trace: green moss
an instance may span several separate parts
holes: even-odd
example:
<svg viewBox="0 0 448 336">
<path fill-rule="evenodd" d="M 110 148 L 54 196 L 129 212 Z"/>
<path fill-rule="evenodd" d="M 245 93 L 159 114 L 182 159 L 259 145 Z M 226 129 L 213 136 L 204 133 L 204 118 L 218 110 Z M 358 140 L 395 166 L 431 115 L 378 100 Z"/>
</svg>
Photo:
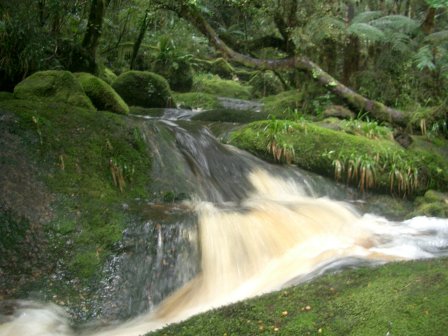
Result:
<svg viewBox="0 0 448 336">
<path fill-rule="evenodd" d="M 250 99 L 251 96 L 250 87 L 243 84 L 237 81 L 221 79 L 219 76 L 209 75 L 197 75 L 194 79 L 193 87 L 192 91 L 205 93 L 212 94 L 218 96 L 235 98 L 244 99 Z"/>
<path fill-rule="evenodd" d="M 27 78 L 18 84 L 14 90 L 14 96 L 19 99 L 23 99 L 53 102 L 67 103 L 73 106 L 85 108 L 94 110 L 95 109 L 89 99 L 86 95 L 81 85 L 73 74 L 67 71 L 62 71 L 50 70 L 37 72 Z"/>
<path fill-rule="evenodd" d="M 390 192 L 394 194 L 405 195 L 422 193 L 429 187 L 446 190 L 448 183 L 448 164 L 446 160 L 438 155 L 419 151 L 405 150 L 393 141 L 382 139 L 371 140 L 367 138 L 348 134 L 320 127 L 308 122 L 298 122 L 275 120 L 256 122 L 241 128 L 232 133 L 230 140 L 232 144 L 252 152 L 266 159 L 283 162 L 292 162 L 305 169 L 329 176 L 356 186 L 363 190 L 372 189 Z"/>
<path fill-rule="evenodd" d="M 232 79 L 235 74 L 235 70 L 234 69 L 230 64 L 229 62 L 222 58 L 219 58 L 215 60 L 210 62 L 210 66 L 209 71 L 213 74 L 217 75 L 222 78 L 227 79 Z"/>
<path fill-rule="evenodd" d="M 153 63 L 152 67 L 152 71 L 162 76 L 167 80 L 169 84 L 171 89 L 177 91 L 182 92 L 186 92 L 191 90 L 193 83 L 193 70 L 189 60 L 187 59 L 177 58 L 175 61 L 157 60 Z"/>
<path fill-rule="evenodd" d="M 111 86 L 101 79 L 95 76 L 88 73 L 76 73 L 75 75 L 78 79 L 82 86 L 86 94 L 90 99 L 96 108 L 100 110 L 104 110 L 120 114 L 129 114 L 129 108 L 127 105 Z"/>
<path fill-rule="evenodd" d="M 124 100 L 129 106 L 154 107 L 171 107 L 175 105 L 168 82 L 161 76 L 151 72 L 141 71 L 129 71 L 120 75 L 112 85 L 116 91 Z"/>
<path fill-rule="evenodd" d="M 0 91 L 0 101 L 5 100 L 14 99 L 14 97 L 13 93 L 10 92 L 6 92 Z"/>
<path fill-rule="evenodd" d="M 217 108 L 220 106 L 219 100 L 215 95 L 206 93 L 198 92 L 189 92 L 187 93 L 175 93 L 174 96 L 178 106 L 182 108 L 201 109 L 207 110 Z"/>
<path fill-rule="evenodd" d="M 116 80 L 118 76 L 110 69 L 106 67 L 103 67 L 100 72 L 99 77 L 103 80 L 110 85 Z"/>
<path fill-rule="evenodd" d="M 268 118 L 267 114 L 263 112 L 248 111 L 227 109 L 221 108 L 202 112 L 192 117 L 192 120 L 213 121 L 229 122 L 240 123 L 245 123 L 252 122 L 258 120 L 263 120 Z"/>
<path fill-rule="evenodd" d="M 252 88 L 252 95 L 257 98 L 269 96 L 276 95 L 283 91 L 283 86 L 281 82 L 275 74 L 271 71 L 263 71 L 265 72 L 259 71 L 248 83 Z"/>
<path fill-rule="evenodd" d="M 133 114 L 138 115 L 155 117 L 159 117 L 163 116 L 164 112 L 164 109 L 162 108 L 147 108 L 136 106 L 131 106 L 130 109 L 130 113 Z"/>
<path fill-rule="evenodd" d="M 444 217 L 448 218 L 448 194 L 439 192 L 432 190 L 428 190 L 423 197 L 418 197 L 415 201 L 415 209 L 406 217 L 410 218 L 418 216 L 427 216 Z"/>
<path fill-rule="evenodd" d="M 50 103 L 21 100 L 9 100 L 0 103 L 1 110 L 14 113 L 20 118 L 14 133 L 21 138 L 28 152 L 34 154 L 31 158 L 42 175 L 43 180 L 54 196 L 53 209 L 55 218 L 45 226 L 51 238 L 53 258 L 63 261 L 71 274 L 84 280 L 92 276 L 112 250 L 114 245 L 121 237 L 121 233 L 128 219 L 121 206 L 137 198 L 148 198 L 150 181 L 149 173 L 151 165 L 149 150 L 143 136 L 141 125 L 132 119 L 104 111 L 93 111 L 59 103 Z M 73 242 L 69 249 L 67 245 L 68 241 Z"/>
<path fill-rule="evenodd" d="M 296 90 L 289 90 L 273 96 L 269 96 L 262 99 L 262 101 L 264 104 L 263 110 L 272 115 L 277 116 L 275 117 L 289 115 L 294 112 L 293 111 L 301 109 L 303 104 L 303 97 L 302 93 Z"/>
<path fill-rule="evenodd" d="M 311 282 L 217 309 L 195 316 L 182 323 L 172 325 L 147 335 L 291 335 L 363 335 L 367 336 L 388 335 L 445 335 L 447 326 L 446 319 L 448 298 L 440 293 L 448 291 L 448 258 L 436 260 L 392 263 L 379 267 L 371 267 L 354 270 L 346 270 L 337 274 L 326 275 Z"/>
</svg>

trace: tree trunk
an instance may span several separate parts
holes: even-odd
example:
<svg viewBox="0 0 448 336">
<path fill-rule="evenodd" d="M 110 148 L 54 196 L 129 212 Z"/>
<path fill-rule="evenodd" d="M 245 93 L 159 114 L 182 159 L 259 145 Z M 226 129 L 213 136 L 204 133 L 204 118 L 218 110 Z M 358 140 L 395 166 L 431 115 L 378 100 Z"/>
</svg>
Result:
<svg viewBox="0 0 448 336">
<path fill-rule="evenodd" d="M 102 25 L 105 12 L 110 0 L 91 0 L 91 4 L 89 16 L 86 33 L 85 33 L 82 45 L 87 51 L 92 60 L 96 60 L 96 52 L 98 45 L 99 39 L 101 35 L 102 29 Z"/>
<path fill-rule="evenodd" d="M 435 19 L 436 9 L 432 7 L 429 7 L 424 21 L 421 26 L 422 31 L 426 34 L 428 35 L 432 33 L 435 25 Z"/>
<path fill-rule="evenodd" d="M 337 95 L 343 98 L 353 106 L 361 111 L 369 113 L 371 117 L 380 121 L 385 121 L 398 126 L 406 126 L 407 122 L 405 114 L 401 111 L 386 106 L 379 102 L 367 99 L 344 85 L 327 73 L 306 57 L 298 55 L 292 57 L 281 59 L 260 59 L 241 54 L 228 47 L 219 37 L 212 27 L 208 23 L 199 13 L 187 5 L 181 5 L 178 9 L 178 14 L 193 24 L 199 31 L 205 35 L 214 46 L 228 57 L 237 62 L 249 67 L 254 67 L 263 70 L 284 70 L 296 68 L 311 74 L 314 79 Z"/>
<path fill-rule="evenodd" d="M 149 23 L 149 19 L 148 17 L 149 13 L 150 12 L 146 11 L 140 27 L 139 34 L 133 46 L 133 51 L 130 62 L 130 68 L 131 70 L 135 69 L 136 62 L 138 54 L 140 48 L 145 34 L 148 28 Z"/>
</svg>

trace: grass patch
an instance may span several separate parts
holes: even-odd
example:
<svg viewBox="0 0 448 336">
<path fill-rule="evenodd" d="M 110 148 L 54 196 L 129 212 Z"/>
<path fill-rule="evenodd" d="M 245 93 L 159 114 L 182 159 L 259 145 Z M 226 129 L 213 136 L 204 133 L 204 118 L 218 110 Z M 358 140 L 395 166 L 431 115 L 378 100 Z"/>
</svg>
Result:
<svg viewBox="0 0 448 336">
<path fill-rule="evenodd" d="M 365 336 L 390 335 L 444 335 L 448 326 L 446 317 L 448 313 L 448 297 L 442 294 L 448 291 L 448 258 L 435 260 L 393 263 L 378 267 L 344 271 L 340 273 L 323 276 L 311 282 L 217 309 L 194 317 L 182 323 L 173 325 L 146 335 L 325 335 L 361 335 Z"/>
</svg>

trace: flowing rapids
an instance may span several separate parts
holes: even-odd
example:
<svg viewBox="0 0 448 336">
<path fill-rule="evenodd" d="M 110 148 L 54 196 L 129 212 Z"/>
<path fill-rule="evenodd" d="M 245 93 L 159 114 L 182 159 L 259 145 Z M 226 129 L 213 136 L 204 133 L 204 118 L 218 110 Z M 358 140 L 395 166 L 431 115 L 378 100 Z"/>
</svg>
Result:
<svg viewBox="0 0 448 336">
<path fill-rule="evenodd" d="M 98 330 L 87 329 L 80 334 L 92 336 L 127 336 L 140 335 L 170 323 L 179 321 L 206 310 L 280 288 L 286 284 L 296 283 L 325 268 L 352 258 L 377 262 L 418 258 L 427 258 L 447 253 L 448 242 L 448 219 L 419 217 L 408 221 L 397 223 L 371 215 L 360 216 L 348 204 L 324 198 L 313 198 L 306 195 L 300 186 L 291 180 L 272 176 L 267 171 L 258 169 L 251 172 L 248 178 L 254 190 L 241 202 L 212 203 L 201 201 L 192 201 L 188 204 L 197 212 L 199 224 L 199 236 L 201 256 L 201 272 L 189 282 L 169 296 L 152 311 L 127 322 Z M 13 317 L 0 326 L 0 336 L 26 336 L 74 335 L 63 310 L 53 305 L 44 306 L 28 302 L 19 302 Z"/>
</svg>

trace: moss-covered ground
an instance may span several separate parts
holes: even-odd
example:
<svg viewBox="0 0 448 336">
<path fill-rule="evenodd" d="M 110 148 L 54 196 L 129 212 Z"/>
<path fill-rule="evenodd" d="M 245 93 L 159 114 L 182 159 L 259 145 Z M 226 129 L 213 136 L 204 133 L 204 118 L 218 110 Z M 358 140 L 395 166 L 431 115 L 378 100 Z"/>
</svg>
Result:
<svg viewBox="0 0 448 336">
<path fill-rule="evenodd" d="M 448 183 L 448 163 L 446 158 L 434 152 L 423 151 L 419 149 L 404 149 L 391 139 L 374 139 L 364 136 L 358 136 L 321 127 L 306 121 L 294 121 L 273 119 L 251 123 L 234 131 L 230 137 L 230 143 L 266 159 L 273 161 L 293 163 L 305 169 L 335 178 L 346 183 L 355 185 L 362 190 L 379 190 L 398 195 L 410 195 L 422 193 L 429 188 L 440 190 L 446 190 Z"/>
<path fill-rule="evenodd" d="M 250 99 L 251 95 L 251 90 L 250 86 L 245 85 L 238 81 L 226 79 L 221 79 L 219 76 L 207 74 L 199 74 L 194 77 L 193 86 L 192 91 L 197 92 L 212 94 L 217 96 L 233 98 L 244 99 Z"/>
<path fill-rule="evenodd" d="M 220 103 L 216 95 L 200 92 L 188 92 L 186 93 L 174 93 L 173 95 L 175 100 L 177 104 L 180 108 L 200 109 L 207 110 L 214 109 L 220 107 Z"/>
<path fill-rule="evenodd" d="M 123 206 L 137 198 L 148 198 L 149 175 L 151 164 L 149 152 L 138 124 L 133 123 L 133 119 L 107 112 L 88 110 L 61 103 L 11 99 L 0 101 L 0 111 L 2 115 L 11 114 L 15 115 L 15 121 L 8 124 L 8 128 L 4 134 L 13 134 L 21 140 L 21 157 L 25 152 L 26 158 L 37 172 L 35 178 L 41 181 L 52 195 L 51 212 L 50 218 L 40 229 L 45 235 L 48 243 L 43 256 L 53 272 L 59 272 L 65 280 L 76 279 L 63 289 L 54 287 L 48 273 L 33 275 L 34 282 L 38 285 L 29 284 L 23 288 L 16 288 L 16 296 L 27 296 L 34 287 L 50 291 L 55 290 L 62 301 L 73 294 L 80 300 L 80 293 L 74 283 L 81 286 L 95 280 L 99 267 L 114 248 L 114 243 L 120 239 L 130 215 L 123 211 Z M 8 246 L 21 243 L 7 240 Z M 13 269 L 9 275 L 14 276 Z M 40 287 L 38 283 L 47 284 Z"/>
<path fill-rule="evenodd" d="M 448 295 L 448 258 L 435 260 L 392 263 L 379 267 L 367 267 L 323 276 L 311 282 L 224 307 L 196 316 L 182 323 L 169 326 L 161 330 L 147 334 L 164 336 L 175 335 L 298 335 L 370 336 L 387 335 L 407 336 L 434 335 L 445 336 L 448 326 Z"/>
</svg>

